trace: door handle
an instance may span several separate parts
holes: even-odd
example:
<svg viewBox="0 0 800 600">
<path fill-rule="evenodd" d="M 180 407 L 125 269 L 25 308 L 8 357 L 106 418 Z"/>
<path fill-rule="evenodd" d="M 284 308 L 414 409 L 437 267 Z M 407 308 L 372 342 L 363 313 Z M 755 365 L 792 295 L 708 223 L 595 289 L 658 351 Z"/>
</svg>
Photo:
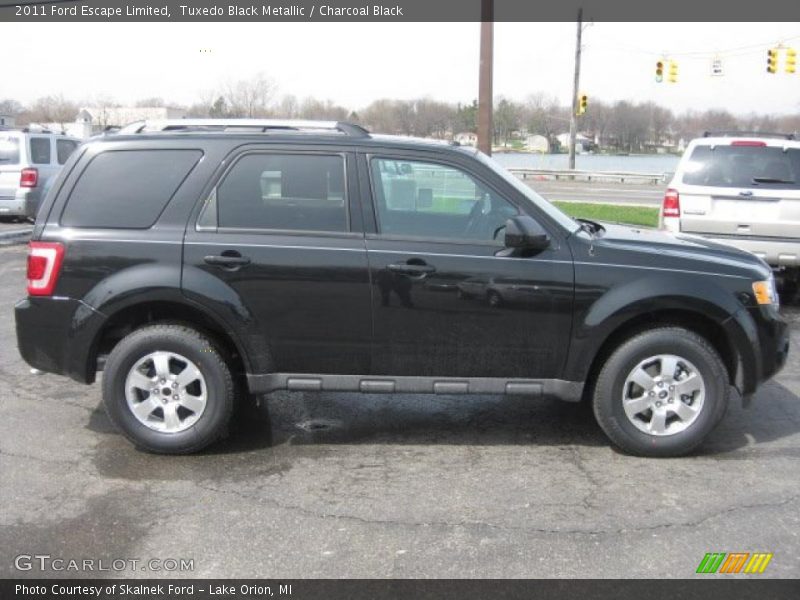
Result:
<svg viewBox="0 0 800 600">
<path fill-rule="evenodd" d="M 251 263 L 251 258 L 242 256 L 237 252 L 231 252 L 229 253 L 224 253 L 221 255 L 211 255 L 203 257 L 206 264 L 228 268 L 232 268 L 245 266 Z"/>
<path fill-rule="evenodd" d="M 394 272 L 417 275 L 432 273 L 436 271 L 435 267 L 431 265 L 425 264 L 394 263 L 387 266 L 387 269 Z"/>
</svg>

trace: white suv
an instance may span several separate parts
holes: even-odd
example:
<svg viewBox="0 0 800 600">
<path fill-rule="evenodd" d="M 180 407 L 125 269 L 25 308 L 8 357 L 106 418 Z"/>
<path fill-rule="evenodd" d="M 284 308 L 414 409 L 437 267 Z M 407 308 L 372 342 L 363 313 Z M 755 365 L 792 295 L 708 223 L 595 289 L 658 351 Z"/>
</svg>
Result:
<svg viewBox="0 0 800 600">
<path fill-rule="evenodd" d="M 44 129 L 0 129 L 0 218 L 26 218 L 34 219 L 49 184 L 58 173 L 69 156 L 80 144 L 81 140 Z"/>
<path fill-rule="evenodd" d="M 800 270 L 800 143 L 793 134 L 726 134 L 710 134 L 692 141 L 687 148 L 670 183 L 662 204 L 661 225 L 669 231 L 697 234 L 752 252 L 778 270 L 786 283 L 796 284 Z"/>
</svg>

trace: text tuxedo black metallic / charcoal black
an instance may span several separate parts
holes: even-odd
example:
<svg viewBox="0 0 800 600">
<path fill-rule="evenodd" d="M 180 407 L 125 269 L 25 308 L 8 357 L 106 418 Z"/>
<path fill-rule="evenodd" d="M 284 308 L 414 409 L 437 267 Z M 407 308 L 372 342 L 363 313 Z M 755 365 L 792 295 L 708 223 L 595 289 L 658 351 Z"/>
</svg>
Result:
<svg viewBox="0 0 800 600">
<path fill-rule="evenodd" d="M 789 336 L 779 315 L 772 273 L 763 261 L 745 252 L 696 237 L 570 219 L 476 150 L 421 140 L 371 135 L 355 125 L 315 122 L 185 120 L 134 125 L 78 148 L 45 198 L 35 226 L 28 262 L 28 297 L 15 306 L 20 353 L 32 367 L 91 384 L 102 369 L 104 402 L 111 419 L 134 444 L 157 453 L 194 452 L 224 436 L 236 397 L 282 389 L 380 393 L 511 394 L 591 402 L 601 428 L 626 452 L 654 456 L 682 455 L 697 447 L 724 415 L 732 385 L 747 399 L 785 364 Z"/>
</svg>

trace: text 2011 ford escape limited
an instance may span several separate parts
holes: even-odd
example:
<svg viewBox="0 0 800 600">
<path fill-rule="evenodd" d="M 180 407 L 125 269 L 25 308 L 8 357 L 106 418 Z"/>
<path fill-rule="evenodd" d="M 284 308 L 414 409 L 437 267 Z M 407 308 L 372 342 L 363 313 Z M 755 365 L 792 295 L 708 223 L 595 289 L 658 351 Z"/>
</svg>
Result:
<svg viewBox="0 0 800 600">
<path fill-rule="evenodd" d="M 328 122 L 183 120 L 137 124 L 80 148 L 66 164 L 39 211 L 28 258 L 28 296 L 15 306 L 19 350 L 30 366 L 91 384 L 102 367 L 104 403 L 111 419 L 135 445 L 154 452 L 179 453 L 197 451 L 224 436 L 237 394 L 290 390 L 334 390 L 372 393 L 507 394 L 590 401 L 602 430 L 625 452 L 651 456 L 677 456 L 696 448 L 723 417 L 733 385 L 747 398 L 785 364 L 789 335 L 779 315 L 772 273 L 762 260 L 746 252 L 699 238 L 570 219 L 479 152 L 450 145 L 373 135 L 358 126 Z"/>
</svg>

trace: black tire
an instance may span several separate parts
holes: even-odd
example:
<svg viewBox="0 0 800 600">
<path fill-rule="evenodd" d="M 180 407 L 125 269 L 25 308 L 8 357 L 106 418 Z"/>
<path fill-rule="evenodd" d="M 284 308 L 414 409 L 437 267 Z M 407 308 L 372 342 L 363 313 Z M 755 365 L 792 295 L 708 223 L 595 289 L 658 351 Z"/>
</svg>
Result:
<svg viewBox="0 0 800 600">
<path fill-rule="evenodd" d="M 102 385 L 104 405 L 109 418 L 131 442 L 141 449 L 160 454 L 185 454 L 198 451 L 226 436 L 234 405 L 235 391 L 231 370 L 219 350 L 208 337 L 189 327 L 171 324 L 159 324 L 138 329 L 121 340 L 111 352 L 105 366 Z M 138 361 L 149 353 L 158 351 L 174 352 L 190 360 L 197 366 L 206 382 L 207 396 L 205 408 L 195 423 L 187 429 L 173 433 L 155 431 L 146 426 L 135 417 L 128 405 L 125 394 L 125 382 L 129 372 Z"/>
<path fill-rule="evenodd" d="M 679 327 L 663 327 L 640 333 L 620 345 L 607 359 L 599 374 L 594 388 L 593 407 L 597 422 L 613 443 L 626 453 L 651 457 L 671 457 L 685 455 L 698 447 L 724 416 L 729 401 L 730 389 L 726 368 L 716 351 L 707 340 L 693 332 Z M 704 403 L 694 420 L 682 431 L 673 434 L 658 436 L 641 431 L 629 419 L 623 407 L 623 393 L 626 379 L 639 362 L 660 354 L 676 355 L 693 363 L 705 383 Z"/>
</svg>

